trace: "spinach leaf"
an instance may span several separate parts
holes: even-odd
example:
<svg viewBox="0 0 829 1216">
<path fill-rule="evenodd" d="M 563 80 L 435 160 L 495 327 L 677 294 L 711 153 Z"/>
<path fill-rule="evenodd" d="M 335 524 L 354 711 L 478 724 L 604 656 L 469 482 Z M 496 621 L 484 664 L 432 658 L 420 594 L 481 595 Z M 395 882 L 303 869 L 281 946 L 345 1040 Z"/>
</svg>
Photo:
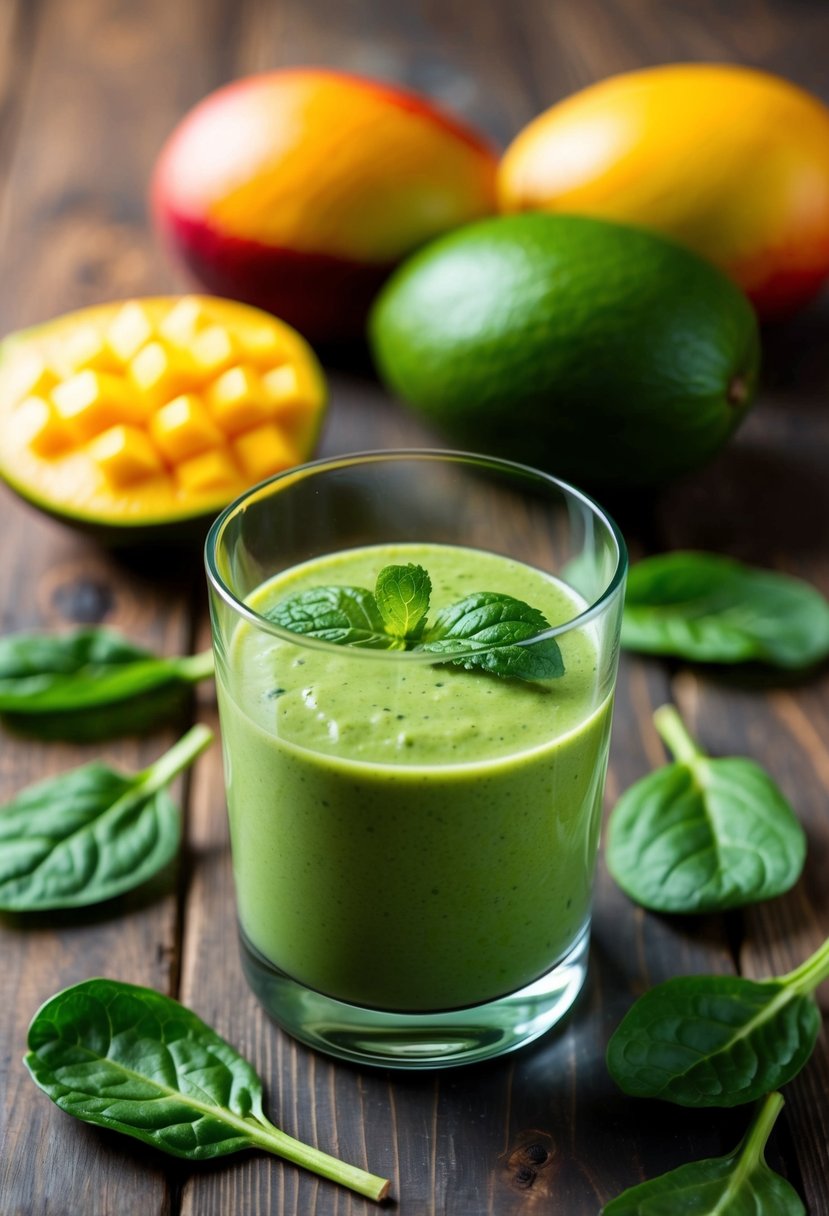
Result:
<svg viewBox="0 0 829 1216">
<path fill-rule="evenodd" d="M 290 631 L 340 645 L 378 649 L 401 648 L 406 644 L 386 633 L 384 621 L 372 592 L 362 588 L 345 586 L 331 586 L 312 589 L 284 598 L 266 613 L 268 619 Z"/>
<path fill-rule="evenodd" d="M 91 905 L 116 896 L 148 880 L 175 856 L 180 842 L 179 812 L 164 788 L 208 746 L 213 736 L 205 726 L 194 726 L 170 751 L 141 773 L 127 777 L 96 761 L 62 776 L 32 785 L 0 811 L 0 909 L 8 911 L 34 911 Z"/>
<path fill-rule="evenodd" d="M 409 563 L 405 566 L 388 566 L 383 568 L 378 575 L 375 591 L 375 598 L 386 629 L 392 636 L 409 641 L 417 639 L 424 628 L 431 594 L 431 579 L 423 567 Z"/>
<path fill-rule="evenodd" d="M 248 1148 L 263 1148 L 378 1201 L 386 1196 L 390 1183 L 291 1138 L 268 1121 L 262 1111 L 262 1083 L 252 1066 L 196 1015 L 176 1001 L 153 990 L 100 977 L 87 980 L 55 995 L 42 1006 L 30 1024 L 25 1065 L 36 1084 L 63 1110 L 84 1121 L 130 1135 L 165 1152 L 191 1160 L 210 1159 Z"/>
<path fill-rule="evenodd" d="M 734 976 L 689 976 L 670 979 L 647 992 L 629 1010 L 609 1041 L 606 1060 L 610 1074 L 623 1091 L 635 1096 L 658 1098 L 688 1107 L 729 1107 L 756 1100 L 794 1078 L 811 1055 L 822 1021 L 812 993 L 829 974 L 829 938 L 812 957 L 791 973 L 762 983 Z"/>
<path fill-rule="evenodd" d="M 725 557 L 701 552 L 679 551 L 639 561 L 629 571 L 621 643 L 627 649 L 714 663 L 734 663 L 752 660 L 785 668 L 804 668 L 829 656 L 829 604 L 816 588 L 803 581 L 780 573 L 751 567 Z"/>
<path fill-rule="evenodd" d="M 745 758 L 710 759 L 695 745 L 674 707 L 664 706 L 654 714 L 655 725 L 678 760 L 635 783 L 620 799 L 609 819 L 606 858 L 611 875 L 632 899 L 651 910 L 678 913 L 699 913 L 720 911 L 777 896 L 791 887 L 799 878 L 806 855 L 806 836 L 781 791 L 760 766 Z"/>
<path fill-rule="evenodd" d="M 123 733 L 143 733 L 180 712 L 193 685 L 213 673 L 212 653 L 161 659 L 111 630 L 92 628 L 64 635 L 20 634 L 0 638 L 0 715 L 15 729 L 44 738 L 86 741 L 110 738 Z"/>
<path fill-rule="evenodd" d="M 564 668 L 559 646 L 553 638 L 543 639 L 529 646 L 520 644 L 549 629 L 549 624 L 541 612 L 510 596 L 487 592 L 478 592 L 468 596 L 438 613 L 433 623 L 416 649 L 453 659 L 458 665 L 468 669 L 478 668 L 498 675 L 533 680 L 556 678 L 563 674 Z"/>
<path fill-rule="evenodd" d="M 602 1209 L 602 1216 L 674 1216 L 680 1212 L 690 1216 L 796 1216 L 805 1216 L 806 1209 L 795 1191 L 785 1179 L 769 1168 L 764 1157 L 766 1143 L 784 1101 L 780 1093 L 771 1093 L 760 1105 L 746 1135 L 734 1151 L 724 1156 L 690 1163 L 627 1190 Z"/>
</svg>

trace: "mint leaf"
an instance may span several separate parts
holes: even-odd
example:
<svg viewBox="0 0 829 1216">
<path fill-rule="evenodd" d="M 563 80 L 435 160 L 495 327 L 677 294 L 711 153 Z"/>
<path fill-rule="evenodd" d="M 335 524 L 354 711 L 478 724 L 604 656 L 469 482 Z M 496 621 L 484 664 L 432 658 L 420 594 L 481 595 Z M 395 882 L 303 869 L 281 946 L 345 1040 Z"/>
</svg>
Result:
<svg viewBox="0 0 829 1216">
<path fill-rule="evenodd" d="M 287 630 L 337 644 L 370 648 L 405 648 L 405 643 L 386 632 L 384 622 L 373 594 L 364 588 L 346 586 L 314 588 L 283 599 L 265 614 L 268 618 Z"/>
<path fill-rule="evenodd" d="M 500 676 L 536 681 L 563 676 L 564 667 L 559 647 L 553 638 L 523 644 L 551 627 L 541 612 L 510 596 L 492 592 L 476 592 L 439 612 L 431 628 L 425 628 L 432 582 L 425 568 L 411 563 L 405 566 L 386 565 L 377 575 L 376 595 L 363 588 L 347 586 L 317 587 L 282 599 L 265 616 L 287 630 L 336 644 L 379 649 L 407 649 L 427 652 L 469 670 L 478 669 Z"/>
<path fill-rule="evenodd" d="M 416 640 L 421 634 L 425 625 L 431 593 L 431 580 L 426 570 L 421 566 L 410 563 L 406 565 L 392 565 L 384 567 L 378 575 L 375 592 L 375 598 L 387 632 L 394 637 L 411 641 Z"/>
<path fill-rule="evenodd" d="M 557 678 L 564 674 L 563 660 L 555 639 L 545 639 L 526 646 L 520 644 L 550 628 L 549 623 L 540 611 L 510 596 L 489 592 L 475 592 L 438 613 L 424 640 L 416 649 L 453 659 L 456 664 L 468 670 L 477 668 L 500 676 L 532 680 Z"/>
</svg>

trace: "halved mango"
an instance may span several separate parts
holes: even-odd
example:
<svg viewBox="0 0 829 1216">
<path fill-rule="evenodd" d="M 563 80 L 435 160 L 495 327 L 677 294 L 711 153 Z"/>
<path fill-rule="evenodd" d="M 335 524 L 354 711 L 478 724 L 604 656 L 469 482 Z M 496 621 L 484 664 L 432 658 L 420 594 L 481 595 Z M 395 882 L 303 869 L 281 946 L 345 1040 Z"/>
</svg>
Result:
<svg viewBox="0 0 829 1216">
<path fill-rule="evenodd" d="M 10 336 L 0 344 L 0 475 L 27 500 L 64 520 L 105 530 L 110 539 L 132 539 L 140 531 L 212 516 L 253 483 L 308 459 L 316 443 L 326 404 L 325 382 L 317 360 L 304 339 L 278 319 L 241 303 L 208 296 L 141 298 L 87 308 Z"/>
</svg>

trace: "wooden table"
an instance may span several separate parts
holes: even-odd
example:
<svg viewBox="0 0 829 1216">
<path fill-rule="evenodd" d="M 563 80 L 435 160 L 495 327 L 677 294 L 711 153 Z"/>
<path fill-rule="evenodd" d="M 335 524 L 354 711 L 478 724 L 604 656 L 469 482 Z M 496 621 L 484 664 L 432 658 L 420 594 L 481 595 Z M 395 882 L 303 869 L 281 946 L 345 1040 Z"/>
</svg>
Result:
<svg viewBox="0 0 829 1216">
<path fill-rule="evenodd" d="M 243 983 L 237 956 L 219 748 L 214 747 L 179 789 L 186 811 L 186 843 L 175 873 L 98 909 L 70 914 L 2 918 L 2 1088 L 1 1213 L 63 1216 L 364 1213 L 370 1204 L 277 1160 L 251 1154 L 194 1169 L 64 1116 L 34 1087 L 20 1064 L 28 1022 L 40 1002 L 64 986 L 100 973 L 152 986 L 183 1000 L 249 1056 L 265 1078 L 269 1113 L 288 1131 L 393 1178 L 394 1209 L 404 1216 L 530 1213 L 592 1214 L 626 1186 L 690 1159 L 725 1151 L 742 1135 L 749 1111 L 695 1112 L 625 1098 L 615 1090 L 602 1062 L 607 1039 L 633 997 L 674 973 L 710 971 L 764 977 L 796 966 L 829 934 L 829 680 L 760 682 L 628 657 L 621 674 L 607 803 L 665 757 L 650 720 L 653 707 L 673 699 L 710 751 L 751 755 L 766 764 L 793 803 L 810 836 L 805 876 L 789 895 L 741 914 L 688 920 L 649 915 L 633 907 L 599 868 L 590 982 L 575 1014 L 563 1028 L 523 1052 L 483 1067 L 405 1076 L 341 1066 L 299 1047 L 269 1024 Z M 328 63 L 389 77 L 426 90 L 480 123 L 503 143 L 536 111 L 577 87 L 613 72 L 676 59 L 736 59 L 783 72 L 828 99 L 829 10 L 821 0 L 749 0 L 733 6 L 675 0 L 397 0 L 4 0 L 0 10 L 0 213 L 3 246 L 0 321 L 4 332 L 87 303 L 174 286 L 147 225 L 143 192 L 155 153 L 179 116 L 204 93 L 231 77 L 282 63 Z M 736 442 L 705 471 L 621 513 L 634 555 L 674 547 L 705 547 L 807 577 L 829 593 L 829 299 L 766 337 L 766 376 L 761 401 Z M 206 645 L 205 592 L 199 562 L 126 562 L 2 493 L 3 631 L 105 622 L 169 654 Z M 786 1089 L 787 1106 L 771 1143 L 770 1160 L 792 1180 L 813 1216 L 829 1212 L 829 1046 L 824 1035 L 808 1067 Z M 378 388 L 357 361 L 331 373 L 332 405 L 322 453 L 436 441 Z M 128 768 L 148 762 L 170 744 L 172 732 L 90 749 L 0 737 L 3 795 L 98 754 Z M 198 717 L 215 722 L 208 690 Z"/>
</svg>

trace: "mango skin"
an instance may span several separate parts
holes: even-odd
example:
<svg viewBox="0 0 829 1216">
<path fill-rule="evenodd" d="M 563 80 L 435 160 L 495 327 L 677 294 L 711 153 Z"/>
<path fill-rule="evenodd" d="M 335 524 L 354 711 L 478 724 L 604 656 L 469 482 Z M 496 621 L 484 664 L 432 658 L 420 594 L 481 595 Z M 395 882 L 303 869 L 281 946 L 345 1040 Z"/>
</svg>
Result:
<svg viewBox="0 0 829 1216">
<path fill-rule="evenodd" d="M 639 225 L 671 237 L 718 265 L 746 292 L 762 320 L 787 315 L 812 299 L 829 273 L 829 109 L 814 96 L 779 77 L 747 67 L 681 63 L 618 75 L 582 90 L 546 110 L 521 131 L 503 155 L 498 177 L 499 209 L 507 213 L 529 210 L 576 213 Z"/>
<path fill-rule="evenodd" d="M 181 120 L 158 156 L 151 186 L 151 206 L 157 229 L 174 258 L 208 291 L 247 302 L 277 315 L 312 341 L 325 342 L 360 335 L 370 302 L 393 267 L 410 251 L 440 233 L 495 211 L 497 156 L 477 134 L 422 97 L 379 82 L 333 71 L 301 68 L 275 71 L 241 79 L 209 95 Z"/>
</svg>

